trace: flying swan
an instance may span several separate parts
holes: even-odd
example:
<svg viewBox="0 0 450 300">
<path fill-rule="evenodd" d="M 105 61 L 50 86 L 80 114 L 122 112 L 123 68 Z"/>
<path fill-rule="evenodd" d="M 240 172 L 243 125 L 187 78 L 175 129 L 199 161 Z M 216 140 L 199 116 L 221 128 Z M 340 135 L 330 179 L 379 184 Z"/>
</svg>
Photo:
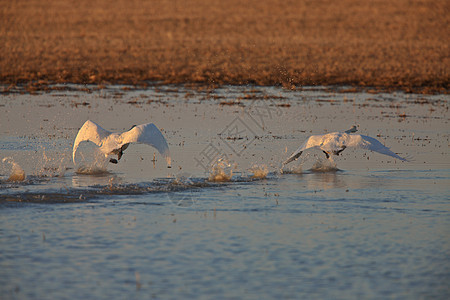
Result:
<svg viewBox="0 0 450 300">
<path fill-rule="evenodd" d="M 344 132 L 334 132 L 321 135 L 312 135 L 294 152 L 290 156 L 283 164 L 283 166 L 295 160 L 306 150 L 312 148 L 318 148 L 323 151 L 328 159 L 330 159 L 332 155 L 338 156 L 342 151 L 349 147 L 360 148 L 373 151 L 396 158 L 402 161 L 409 161 L 406 159 L 401 157 L 387 148 L 380 142 L 376 139 L 368 136 L 356 134 L 351 134 L 357 131 L 356 125 L 352 127 L 352 128 Z"/>
<path fill-rule="evenodd" d="M 121 133 L 113 133 L 104 129 L 97 124 L 89 120 L 87 120 L 80 129 L 76 137 L 73 147 L 73 161 L 75 164 L 75 157 L 77 149 L 80 143 L 84 141 L 89 141 L 95 143 L 103 154 L 107 157 L 110 155 L 117 155 L 117 160 L 112 158 L 110 160 L 111 163 L 117 164 L 121 158 L 125 149 L 127 149 L 130 143 L 142 143 L 152 146 L 157 149 L 160 154 L 165 158 L 169 169 L 171 166 L 171 159 L 169 149 L 166 140 L 158 128 L 153 123 L 149 123 L 136 126 L 135 125 L 128 131 Z"/>
</svg>

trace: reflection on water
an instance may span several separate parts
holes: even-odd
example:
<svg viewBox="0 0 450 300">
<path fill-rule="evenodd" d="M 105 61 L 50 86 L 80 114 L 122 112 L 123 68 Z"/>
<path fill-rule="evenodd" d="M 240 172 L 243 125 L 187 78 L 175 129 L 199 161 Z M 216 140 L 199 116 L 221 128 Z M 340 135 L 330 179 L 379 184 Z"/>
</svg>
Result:
<svg viewBox="0 0 450 300">
<path fill-rule="evenodd" d="M 123 182 L 120 176 L 111 173 L 107 171 L 102 172 L 84 173 L 83 172 L 75 174 L 71 177 L 72 186 L 78 188 L 88 187 L 93 186 L 105 186 L 110 184 Z"/>
<path fill-rule="evenodd" d="M 314 180 L 312 180 L 308 181 L 308 188 L 313 190 L 320 189 L 327 190 L 325 189 L 330 189 L 343 188 L 349 185 L 345 182 L 345 177 L 343 176 L 338 176 L 337 171 L 333 171 L 328 173 L 322 171 L 318 173 L 317 172 L 313 174 L 313 176 Z"/>
<path fill-rule="evenodd" d="M 157 89 L 124 91 L 118 86 L 98 93 L 78 93 L 0 96 L 0 133 L 0 299 L 82 298 L 145 298 L 196 299 L 200 298 L 335 299 L 371 298 L 447 299 L 449 295 L 450 211 L 450 165 L 448 141 L 448 97 L 441 95 L 338 93 L 322 89 L 290 91 L 269 87 L 229 87 L 213 90 L 188 91 L 181 87 L 161 87 Z M 100 122 L 115 132 L 128 129 L 130 123 L 157 122 L 167 139 L 173 158 L 171 170 L 149 147 L 131 144 L 117 166 L 96 155 L 96 147 L 87 143 L 77 154 L 77 166 L 72 163 L 72 144 L 79 127 L 88 119 Z M 398 153 L 412 155 L 416 160 L 406 163 L 368 151 L 348 149 L 332 162 L 325 160 L 321 152 L 312 150 L 280 171 L 281 164 L 309 135 L 347 129 L 359 123 L 361 133 L 377 137 Z M 91 105 L 73 105 L 82 101 Z M 402 118 L 397 112 L 400 105 Z"/>
</svg>

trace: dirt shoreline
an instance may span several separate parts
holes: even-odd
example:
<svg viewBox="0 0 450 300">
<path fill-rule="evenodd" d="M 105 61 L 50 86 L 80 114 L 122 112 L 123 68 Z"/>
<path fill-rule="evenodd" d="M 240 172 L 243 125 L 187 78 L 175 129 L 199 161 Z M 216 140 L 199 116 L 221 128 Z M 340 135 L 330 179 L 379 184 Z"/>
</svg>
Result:
<svg viewBox="0 0 450 300">
<path fill-rule="evenodd" d="M 29 91 L 48 89 L 49 85 L 56 83 L 95 84 L 124 84 L 145 86 L 149 83 L 219 85 L 228 84 L 281 85 L 288 88 L 296 88 L 306 85 L 345 85 L 359 88 L 390 89 L 429 93 L 448 93 L 450 78 L 450 55 L 448 31 L 450 22 L 449 5 L 446 0 L 430 1 L 409 0 L 389 1 L 282 1 L 262 0 L 245 2 L 234 0 L 140 1 L 118 0 L 77 1 L 24 0 L 20 1 L 3 1 L 0 10 L 0 83 L 7 87 L 2 92 L 7 92 L 19 84 Z"/>
</svg>

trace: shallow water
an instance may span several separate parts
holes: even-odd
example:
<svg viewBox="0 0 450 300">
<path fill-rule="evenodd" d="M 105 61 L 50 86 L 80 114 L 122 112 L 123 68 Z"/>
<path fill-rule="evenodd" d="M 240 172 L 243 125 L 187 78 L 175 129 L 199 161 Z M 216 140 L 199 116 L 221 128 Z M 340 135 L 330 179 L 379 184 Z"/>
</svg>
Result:
<svg viewBox="0 0 450 300">
<path fill-rule="evenodd" d="M 386 299 L 445 299 L 449 297 L 450 218 L 449 97 L 444 95 L 345 93 L 337 89 L 315 88 L 293 91 L 270 87 L 225 87 L 214 90 L 194 90 L 176 86 L 166 86 L 144 90 L 130 90 L 126 87 L 115 86 L 99 90 L 89 86 L 92 92 L 66 91 L 39 95 L 19 94 L 3 95 L 0 99 L 0 160 L 7 158 L 0 166 L 0 294 L 2 299 L 83 298 L 130 298 L 185 299 L 189 298 L 308 299 Z M 155 150 L 145 145 L 130 145 L 118 165 L 102 163 L 103 171 L 88 175 L 76 172 L 83 163 L 91 168 L 96 149 L 88 143 L 79 151 L 77 167 L 72 162 L 72 144 L 78 130 L 88 118 L 109 130 L 126 131 L 134 124 L 153 122 L 160 128 L 168 141 L 172 156 L 172 168 L 168 169 L 163 158 L 156 153 L 156 162 L 152 162 Z M 280 170 L 281 164 L 309 135 L 348 129 L 356 123 L 360 133 L 376 137 L 400 155 L 412 158 L 408 163 L 368 151 L 347 149 L 329 165 L 320 151 L 305 152 L 301 159 Z M 24 181 L 8 180 L 19 168 L 25 173 Z M 226 182 L 211 182 L 219 177 Z"/>
</svg>

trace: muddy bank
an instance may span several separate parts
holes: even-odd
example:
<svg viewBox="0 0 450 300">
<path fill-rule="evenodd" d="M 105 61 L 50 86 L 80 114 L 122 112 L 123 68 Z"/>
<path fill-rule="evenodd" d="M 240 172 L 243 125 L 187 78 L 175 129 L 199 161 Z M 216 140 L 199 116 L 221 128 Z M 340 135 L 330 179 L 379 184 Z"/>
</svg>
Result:
<svg viewBox="0 0 450 300">
<path fill-rule="evenodd" d="M 76 1 L 6 1 L 0 10 L 0 44 L 2 51 L 0 58 L 0 82 L 7 84 L 29 84 L 29 90 L 45 88 L 48 83 L 143 84 L 150 82 L 177 83 L 282 85 L 290 88 L 305 85 L 346 85 L 401 89 L 408 91 L 448 93 L 450 63 L 448 29 L 449 20 L 447 1 L 386 1 L 369 2 L 349 0 L 339 1 L 246 1 L 210 1 L 200 0 L 178 1 Z"/>
</svg>

